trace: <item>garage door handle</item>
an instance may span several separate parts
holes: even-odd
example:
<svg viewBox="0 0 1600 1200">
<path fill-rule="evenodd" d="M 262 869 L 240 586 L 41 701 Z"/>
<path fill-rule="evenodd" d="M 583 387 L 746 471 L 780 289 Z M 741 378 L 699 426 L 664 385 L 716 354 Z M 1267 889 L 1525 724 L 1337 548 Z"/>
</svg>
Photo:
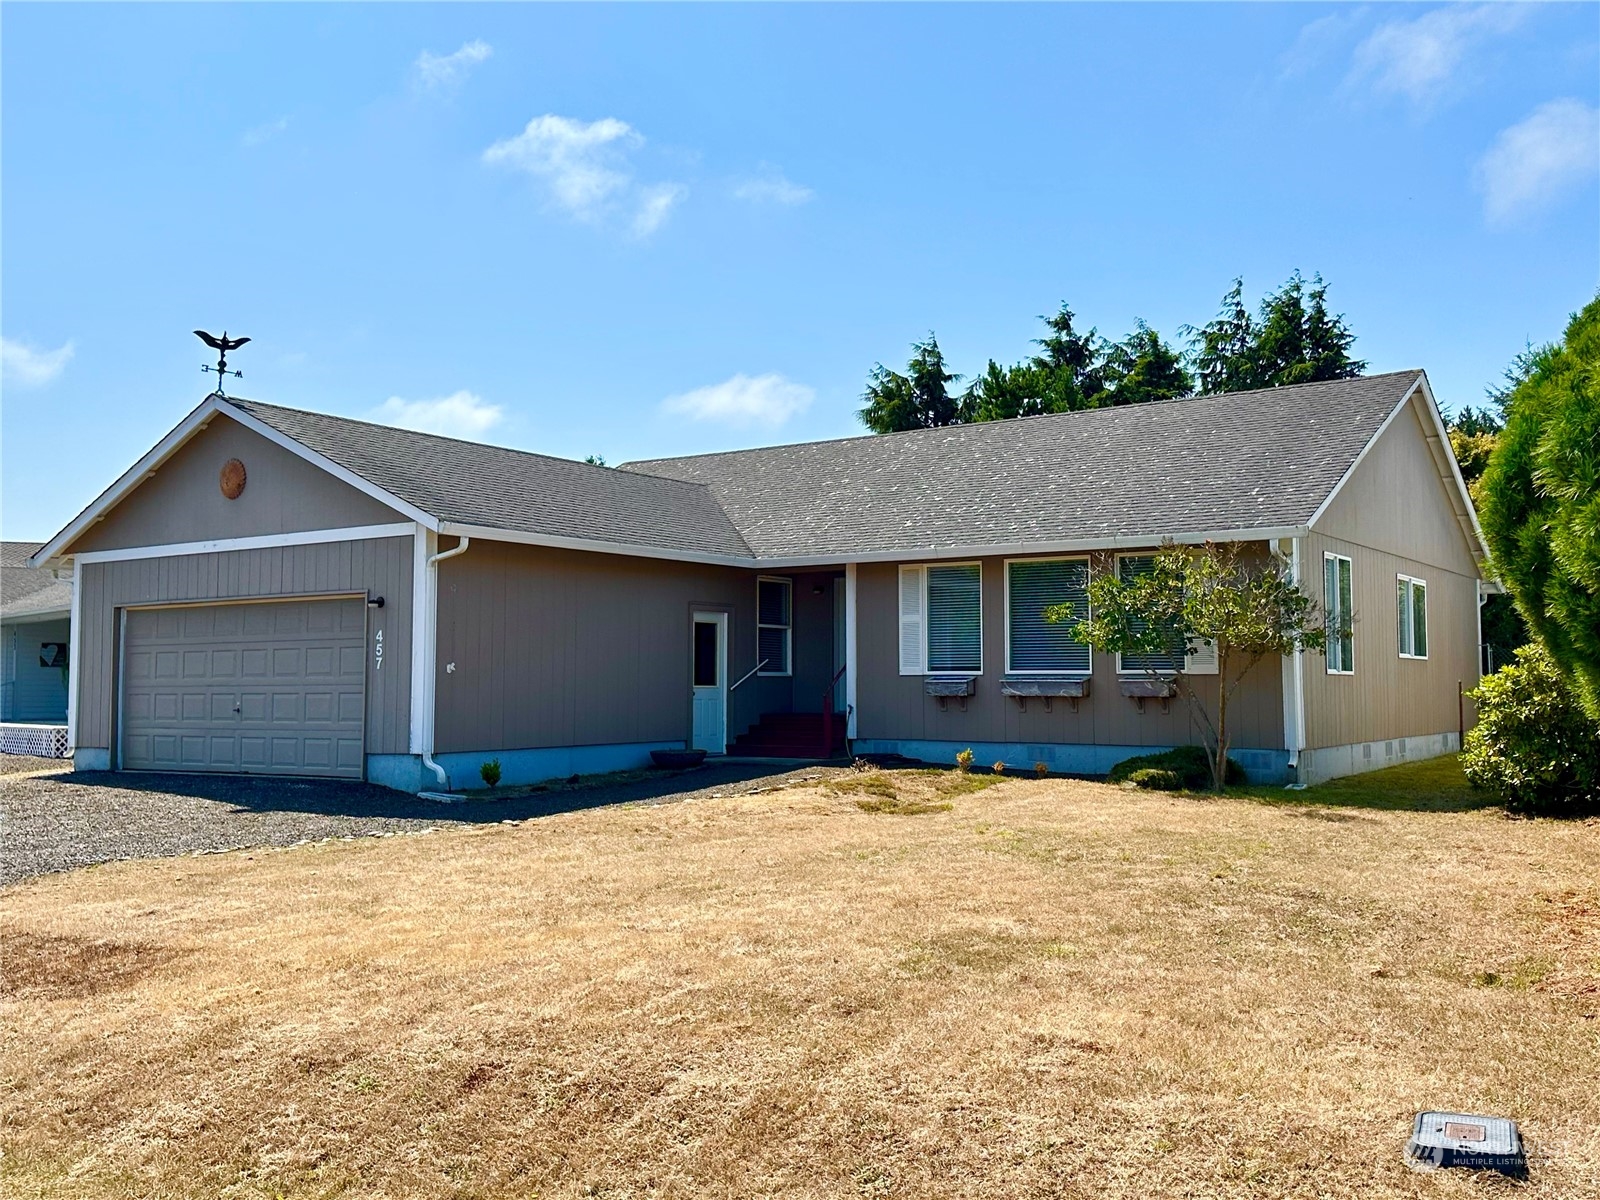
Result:
<svg viewBox="0 0 1600 1200">
<path fill-rule="evenodd" d="M 236 713 L 240 713 L 242 708 L 238 705 L 234 705 L 232 710 Z"/>
</svg>

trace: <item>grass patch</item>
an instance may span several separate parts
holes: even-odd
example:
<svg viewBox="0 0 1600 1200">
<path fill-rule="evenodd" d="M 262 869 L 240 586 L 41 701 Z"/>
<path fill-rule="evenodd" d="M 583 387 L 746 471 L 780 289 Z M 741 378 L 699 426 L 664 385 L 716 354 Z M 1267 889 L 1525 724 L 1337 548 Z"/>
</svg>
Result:
<svg viewBox="0 0 1600 1200">
<path fill-rule="evenodd" d="M 1299 806 L 1314 805 L 1332 808 L 1356 808 L 1390 811 L 1461 813 L 1498 807 L 1491 795 L 1473 789 L 1462 772 L 1457 755 L 1452 754 L 1398 765 L 1351 776 L 1347 776 L 1298 791 L 1277 787 L 1229 788 L 1229 795 L 1248 796 L 1261 803 Z"/>
<path fill-rule="evenodd" d="M 662 806 L 589 809 L 524 823 L 444 829 L 428 837 L 334 841 L 260 853 L 115 863 L 17 884 L 0 893 L 3 974 L 0 1192 L 10 1195 L 318 1200 L 335 1195 L 451 1200 L 610 1195 L 682 1200 L 694 1196 L 1055 1196 L 1464 1200 L 1486 1184 L 1467 1175 L 1414 1176 L 1399 1158 L 1411 1113 L 1433 1104 L 1511 1113 L 1539 1155 L 1525 1200 L 1600 1195 L 1600 1104 L 1591 1069 L 1600 1003 L 1600 823 L 1518 820 L 1450 808 L 1451 772 L 1432 767 L 1445 792 L 1425 808 L 1423 776 L 1401 776 L 1406 795 L 1391 807 L 1327 808 L 1317 790 L 1190 801 L 1069 779 L 1013 779 L 975 803 L 962 798 L 1002 782 L 992 775 L 889 769 L 771 793 Z M 856 803 L 948 805 L 946 817 L 887 821 Z"/>
<path fill-rule="evenodd" d="M 897 796 L 856 799 L 855 806 L 863 812 L 902 815 L 914 815 L 950 811 L 953 807 L 950 802 L 926 801 Z"/>
</svg>

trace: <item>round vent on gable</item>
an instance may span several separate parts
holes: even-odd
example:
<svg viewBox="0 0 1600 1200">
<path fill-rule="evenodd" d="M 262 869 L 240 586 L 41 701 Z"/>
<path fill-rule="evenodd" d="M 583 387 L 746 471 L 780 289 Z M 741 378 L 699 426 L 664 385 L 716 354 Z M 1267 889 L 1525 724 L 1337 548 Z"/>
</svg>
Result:
<svg viewBox="0 0 1600 1200">
<path fill-rule="evenodd" d="M 222 494 L 230 500 L 237 499 L 244 490 L 246 482 L 246 468 L 240 459 L 232 458 L 223 465 L 219 478 L 219 484 Z"/>
</svg>

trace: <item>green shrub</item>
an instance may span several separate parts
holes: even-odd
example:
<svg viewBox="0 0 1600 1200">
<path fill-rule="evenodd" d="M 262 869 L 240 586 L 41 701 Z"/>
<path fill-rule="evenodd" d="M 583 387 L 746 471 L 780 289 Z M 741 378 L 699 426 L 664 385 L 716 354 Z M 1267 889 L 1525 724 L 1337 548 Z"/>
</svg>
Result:
<svg viewBox="0 0 1600 1200">
<path fill-rule="evenodd" d="M 974 752 L 970 748 L 959 751 L 955 757 L 956 769 L 960 772 L 965 773 L 970 771 L 975 761 Z"/>
<path fill-rule="evenodd" d="M 497 758 L 484 762 L 480 767 L 480 774 L 486 785 L 490 788 L 498 786 L 502 775 L 501 764 Z"/>
<path fill-rule="evenodd" d="M 1507 809 L 1518 813 L 1571 816 L 1600 811 L 1600 729 L 1586 714 L 1572 688 L 1543 647 L 1536 642 L 1515 651 L 1515 662 L 1488 676 L 1472 694 L 1478 706 L 1478 723 L 1467 735 L 1460 763 L 1473 786 L 1494 794 Z"/>
<path fill-rule="evenodd" d="M 1130 781 L 1133 774 L 1145 768 L 1173 772 L 1181 780 L 1177 786 L 1191 790 L 1205 790 L 1211 788 L 1211 775 L 1207 755 L 1203 748 L 1196 746 L 1183 746 L 1157 754 L 1136 756 L 1117 763 L 1108 775 L 1108 782 L 1121 783 Z M 1230 757 L 1226 761 L 1225 782 L 1231 785 L 1248 782 L 1243 769 Z"/>
<path fill-rule="evenodd" d="M 1185 786 L 1184 778 L 1178 771 L 1164 768 L 1145 767 L 1131 772 L 1127 777 L 1127 782 L 1138 789 L 1171 791 L 1182 790 Z"/>
</svg>

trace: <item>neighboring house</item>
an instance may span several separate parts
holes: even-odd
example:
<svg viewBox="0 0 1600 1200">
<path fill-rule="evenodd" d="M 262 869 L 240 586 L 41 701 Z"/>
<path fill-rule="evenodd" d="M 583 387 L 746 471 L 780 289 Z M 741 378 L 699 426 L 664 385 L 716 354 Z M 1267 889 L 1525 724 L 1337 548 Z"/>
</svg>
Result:
<svg viewBox="0 0 1600 1200">
<path fill-rule="evenodd" d="M 1456 748 L 1462 710 L 1458 687 L 1476 684 L 1484 547 L 1425 375 L 1414 370 L 1345 381 L 605 468 L 212 395 L 33 558 L 76 573 L 71 723 L 78 767 L 344 775 L 408 790 L 475 786 L 482 761 L 499 758 L 506 783 L 642 765 L 650 749 L 695 745 L 715 753 L 802 754 L 837 745 L 821 714 L 832 706 L 854 750 L 948 762 L 969 746 L 981 761 L 1100 773 L 1126 755 L 1199 740 L 1186 704 L 1159 696 L 1183 654 L 1136 663 L 1093 652 L 1041 617 L 1045 605 L 1081 598 L 1091 571 L 1136 571 L 1163 541 L 1238 540 L 1285 555 L 1301 582 L 1348 630 L 1326 652 L 1259 664 L 1233 704 L 1234 753 L 1256 779 L 1310 781 Z M 1202 654 L 1185 666 L 1202 691 L 1216 688 Z"/>
<path fill-rule="evenodd" d="M 59 753 L 66 749 L 66 739 L 59 729 L 43 729 L 39 726 L 66 726 L 68 659 L 70 639 L 71 585 L 52 570 L 32 567 L 27 560 L 42 547 L 40 542 L 0 542 L 0 752 Z"/>
</svg>

